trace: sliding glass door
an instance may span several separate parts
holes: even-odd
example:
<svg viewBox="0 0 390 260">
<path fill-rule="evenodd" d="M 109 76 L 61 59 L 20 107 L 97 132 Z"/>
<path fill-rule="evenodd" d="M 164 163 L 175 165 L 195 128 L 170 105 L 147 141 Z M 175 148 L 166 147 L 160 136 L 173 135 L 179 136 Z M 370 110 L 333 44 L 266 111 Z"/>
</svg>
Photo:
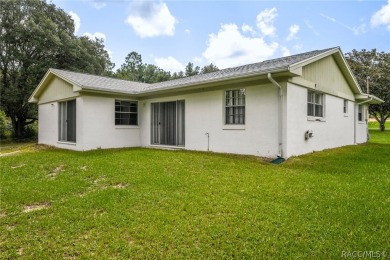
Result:
<svg viewBox="0 0 390 260">
<path fill-rule="evenodd" d="M 151 124 L 151 144 L 169 145 L 184 146 L 185 142 L 185 106 L 184 99 L 180 101 L 166 102 L 156 103 L 152 103 Z"/>
</svg>

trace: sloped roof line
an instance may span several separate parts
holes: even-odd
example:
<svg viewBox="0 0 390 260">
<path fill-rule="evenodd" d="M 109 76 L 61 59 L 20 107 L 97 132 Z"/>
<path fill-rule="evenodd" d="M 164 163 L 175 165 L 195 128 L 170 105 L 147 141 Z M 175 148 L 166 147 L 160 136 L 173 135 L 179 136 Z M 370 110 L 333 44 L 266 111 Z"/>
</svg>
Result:
<svg viewBox="0 0 390 260">
<path fill-rule="evenodd" d="M 254 75 L 259 75 L 284 71 L 289 71 L 291 67 L 295 67 L 308 62 L 324 55 L 342 51 L 337 47 L 325 49 L 307 52 L 293 55 L 240 66 L 224 69 L 214 72 L 161 82 L 151 84 L 118 79 L 110 77 L 100 76 L 89 74 L 51 68 L 46 74 L 44 78 L 31 96 L 32 101 L 35 97 L 36 93 L 41 92 L 40 88 L 44 87 L 45 81 L 51 73 L 83 89 L 91 91 L 97 91 L 128 94 L 135 94 L 148 93 L 160 90 L 171 89 L 227 80 L 234 78 L 242 78 Z"/>
<path fill-rule="evenodd" d="M 223 69 L 218 71 L 205 74 L 201 74 L 183 78 L 150 84 L 125 80 L 102 76 L 56 69 L 49 69 L 54 73 L 83 88 L 89 89 L 106 90 L 119 90 L 128 93 L 150 92 L 154 90 L 169 88 L 173 88 L 183 86 L 193 85 L 205 82 L 222 80 L 226 78 L 237 77 L 254 74 L 285 70 L 288 70 L 290 66 L 292 66 L 300 62 L 308 60 L 316 56 L 337 48 L 329 48 L 324 50 L 318 50 L 264 61 L 230 68 Z"/>
</svg>

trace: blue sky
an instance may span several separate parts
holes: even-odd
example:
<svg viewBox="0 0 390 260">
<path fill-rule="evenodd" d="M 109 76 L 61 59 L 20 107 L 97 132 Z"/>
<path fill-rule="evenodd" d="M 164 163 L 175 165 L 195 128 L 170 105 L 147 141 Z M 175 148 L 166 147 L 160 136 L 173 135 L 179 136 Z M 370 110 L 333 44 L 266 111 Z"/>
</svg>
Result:
<svg viewBox="0 0 390 260">
<path fill-rule="evenodd" d="M 221 69 L 318 49 L 340 46 L 343 52 L 349 52 L 353 49 L 376 49 L 390 53 L 390 0 L 384 1 L 363 0 L 357 1 L 248 1 L 187 1 L 181 0 L 167 1 L 80 0 L 48 0 L 72 16 L 76 24 L 75 35 L 103 38 L 106 46 L 117 69 L 124 62 L 126 55 L 132 51 L 138 52 L 146 63 L 153 64 L 172 72 L 182 70 L 189 61 L 196 65 L 203 66 L 212 62 Z"/>
</svg>

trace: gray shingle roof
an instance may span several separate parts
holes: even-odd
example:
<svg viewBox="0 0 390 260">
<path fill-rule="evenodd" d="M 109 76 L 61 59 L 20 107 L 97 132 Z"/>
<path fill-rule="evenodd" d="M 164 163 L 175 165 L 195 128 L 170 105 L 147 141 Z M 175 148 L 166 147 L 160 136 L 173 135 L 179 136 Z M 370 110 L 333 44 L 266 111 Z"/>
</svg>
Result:
<svg viewBox="0 0 390 260">
<path fill-rule="evenodd" d="M 299 54 L 265 61 L 226 69 L 210 73 L 197 75 L 189 77 L 152 84 L 142 83 L 129 81 L 106 77 L 54 69 L 49 69 L 54 73 L 84 88 L 89 89 L 106 91 L 133 94 L 145 92 L 151 92 L 162 89 L 169 89 L 200 84 L 208 82 L 213 82 L 251 75 L 259 75 L 267 73 L 286 70 L 293 65 L 329 51 L 336 48 L 328 48 L 330 49 L 318 50 Z"/>
<path fill-rule="evenodd" d="M 287 70 L 289 66 L 308 59 L 326 52 L 336 48 L 328 48 L 330 49 L 318 50 L 304 53 L 276 59 L 268 60 L 262 62 L 245 65 L 237 67 L 229 68 L 214 72 L 210 73 L 197 75 L 189 77 L 173 80 L 151 84 L 148 88 L 144 89 L 144 91 L 178 87 L 183 86 L 199 84 L 206 82 L 215 81 L 237 77 L 241 77 L 246 75 L 255 74 L 260 75 L 269 72 L 273 72 L 283 70 Z"/>
<path fill-rule="evenodd" d="M 149 86 L 149 84 L 118 79 L 107 77 L 75 72 L 68 71 L 56 69 L 49 69 L 57 75 L 58 75 L 83 88 L 90 89 L 115 92 L 133 94 L 141 92 L 145 88 Z"/>
</svg>

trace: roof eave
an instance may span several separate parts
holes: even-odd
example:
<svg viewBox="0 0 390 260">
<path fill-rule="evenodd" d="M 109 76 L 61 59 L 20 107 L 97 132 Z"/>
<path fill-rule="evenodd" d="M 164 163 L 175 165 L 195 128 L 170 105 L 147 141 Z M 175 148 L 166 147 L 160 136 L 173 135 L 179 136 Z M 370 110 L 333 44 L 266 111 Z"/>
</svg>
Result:
<svg viewBox="0 0 390 260">
<path fill-rule="evenodd" d="M 139 94 L 139 92 L 137 91 L 135 92 L 134 90 L 133 92 L 125 91 L 109 90 L 96 88 L 87 87 L 83 86 L 81 92 L 84 93 L 92 93 L 103 94 L 120 95 L 130 95 L 135 96 Z"/>
<path fill-rule="evenodd" d="M 31 95 L 28 100 L 29 103 L 38 103 L 40 94 L 42 93 L 47 86 L 48 81 L 50 81 L 54 75 L 55 76 L 60 78 L 63 80 L 68 82 L 73 85 L 73 91 L 78 92 L 76 91 L 80 91 L 84 88 L 83 87 L 72 80 L 57 73 L 51 69 L 49 69 L 34 91 Z"/>
<path fill-rule="evenodd" d="M 178 90 L 195 88 L 201 86 L 215 84 L 219 84 L 217 83 L 223 84 L 224 82 L 233 80 L 238 81 L 264 76 L 265 79 L 268 73 L 281 73 L 285 72 L 289 73 L 283 76 L 297 76 L 296 74 L 289 71 L 287 67 L 281 67 L 279 68 L 275 68 L 270 70 L 266 70 L 259 72 L 252 72 L 239 75 L 239 76 L 235 75 L 222 78 L 207 80 L 194 82 L 190 82 L 182 84 L 160 88 L 156 88 L 146 89 L 139 92 L 140 95 L 145 95 L 149 94 L 160 93 L 177 89 Z"/>
<path fill-rule="evenodd" d="M 366 103 L 373 104 L 380 104 L 385 102 L 385 101 L 373 95 L 369 94 L 366 94 L 362 93 L 364 94 L 359 94 L 355 95 L 355 99 L 359 100 L 363 102 L 368 101 L 370 101 Z"/>
</svg>

